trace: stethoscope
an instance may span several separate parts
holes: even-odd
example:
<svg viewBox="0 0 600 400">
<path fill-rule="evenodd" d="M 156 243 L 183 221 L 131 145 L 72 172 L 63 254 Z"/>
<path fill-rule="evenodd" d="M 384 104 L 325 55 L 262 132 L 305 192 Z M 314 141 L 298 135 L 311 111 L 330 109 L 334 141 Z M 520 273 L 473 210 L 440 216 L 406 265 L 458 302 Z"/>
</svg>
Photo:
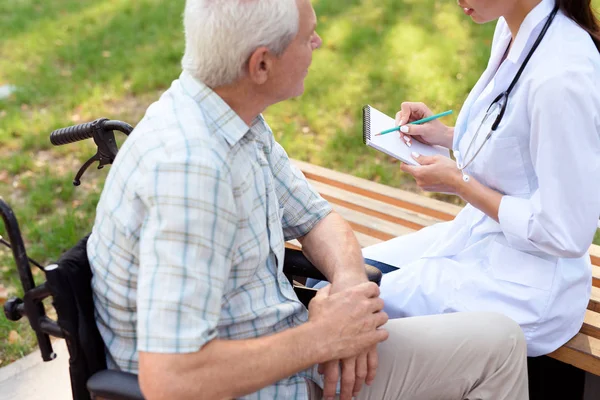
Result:
<svg viewBox="0 0 600 400">
<path fill-rule="evenodd" d="M 461 173 L 465 182 L 469 182 L 470 176 L 464 171 L 474 160 L 481 151 L 483 147 L 497 129 L 505 113 L 509 96 L 519 79 L 528 62 L 544 37 L 553 20 L 558 12 L 559 8 L 557 5 L 548 18 L 543 28 L 520 68 L 511 83 L 507 90 L 496 97 L 487 110 L 486 113 L 475 134 L 471 140 L 464 155 L 464 161 L 467 160 L 466 162 L 462 162 L 457 159 L 457 166 Z M 488 131 L 487 135 L 469 161 L 468 156 L 475 142 L 482 130 Z"/>
</svg>

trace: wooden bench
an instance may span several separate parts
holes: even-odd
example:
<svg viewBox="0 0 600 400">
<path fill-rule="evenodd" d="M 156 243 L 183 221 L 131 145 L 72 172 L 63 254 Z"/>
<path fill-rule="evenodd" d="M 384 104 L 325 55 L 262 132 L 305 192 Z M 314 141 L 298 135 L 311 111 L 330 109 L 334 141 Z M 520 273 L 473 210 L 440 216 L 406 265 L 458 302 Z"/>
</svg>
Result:
<svg viewBox="0 0 600 400">
<path fill-rule="evenodd" d="M 409 233 L 438 222 L 452 220 L 462 207 L 446 203 L 413 193 L 401 190 L 306 163 L 294 160 L 294 164 L 300 169 L 318 192 L 332 204 L 333 208 L 350 223 L 362 247 L 371 245 Z M 579 333 L 567 343 L 549 356 L 600 377 L 600 246 L 593 245 L 590 250 L 593 267 L 593 285 L 590 299 L 583 326 Z M 299 248 L 299 243 L 295 240 L 287 245 Z"/>
</svg>

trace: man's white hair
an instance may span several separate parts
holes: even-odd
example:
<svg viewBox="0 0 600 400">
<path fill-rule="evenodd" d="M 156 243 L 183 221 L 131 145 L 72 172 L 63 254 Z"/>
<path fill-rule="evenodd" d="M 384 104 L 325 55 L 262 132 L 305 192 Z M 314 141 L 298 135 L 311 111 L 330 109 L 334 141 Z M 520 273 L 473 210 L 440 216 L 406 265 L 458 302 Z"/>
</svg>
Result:
<svg viewBox="0 0 600 400">
<path fill-rule="evenodd" d="M 232 83 L 242 76 L 244 67 L 251 54 L 259 47 L 264 46 L 278 56 L 282 54 L 297 34 L 299 27 L 299 13 L 296 0 L 187 0 L 184 13 L 184 23 L 186 42 L 182 65 L 183 69 L 208 86 L 213 88 Z"/>
</svg>

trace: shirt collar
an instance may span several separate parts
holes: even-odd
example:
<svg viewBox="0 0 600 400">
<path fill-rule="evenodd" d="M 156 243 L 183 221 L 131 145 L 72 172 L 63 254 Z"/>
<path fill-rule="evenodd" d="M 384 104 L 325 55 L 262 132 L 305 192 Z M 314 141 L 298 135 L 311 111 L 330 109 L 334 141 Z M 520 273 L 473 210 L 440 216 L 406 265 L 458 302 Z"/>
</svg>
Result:
<svg viewBox="0 0 600 400">
<path fill-rule="evenodd" d="M 212 133 L 223 136 L 229 145 L 232 146 L 248 133 L 250 128 L 221 97 L 210 88 L 190 75 L 187 71 L 183 71 L 180 76 L 179 80 L 182 87 L 185 92 L 194 99 L 203 112 L 208 128 Z"/>
<path fill-rule="evenodd" d="M 545 20 L 550 14 L 555 6 L 555 0 L 542 0 L 526 17 L 520 27 L 507 59 L 516 64 L 520 59 L 529 41 L 531 35 L 541 22 Z"/>
</svg>

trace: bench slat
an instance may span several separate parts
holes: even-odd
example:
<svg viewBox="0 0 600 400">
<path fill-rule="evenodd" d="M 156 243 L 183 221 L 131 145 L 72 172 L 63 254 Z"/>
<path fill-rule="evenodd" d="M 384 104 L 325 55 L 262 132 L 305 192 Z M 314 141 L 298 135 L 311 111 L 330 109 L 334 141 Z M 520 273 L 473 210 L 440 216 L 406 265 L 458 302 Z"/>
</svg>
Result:
<svg viewBox="0 0 600 400">
<path fill-rule="evenodd" d="M 588 336 L 587 336 L 579 332 L 576 336 L 559 349 L 548 355 L 551 357 L 579 368 L 596 375 L 600 375 L 600 339 Z"/>
<path fill-rule="evenodd" d="M 295 239 L 294 240 L 288 241 L 285 244 L 286 247 L 298 250 L 302 247 L 299 241 Z"/>
<path fill-rule="evenodd" d="M 592 268 L 592 282 L 593 286 L 598 287 L 600 287 L 600 266 L 593 265 Z"/>
<path fill-rule="evenodd" d="M 592 311 L 600 313 L 600 288 L 593 286 L 592 285 L 591 291 L 590 300 L 587 308 Z"/>
<path fill-rule="evenodd" d="M 592 264 L 599 266 L 600 266 L 600 246 L 596 245 L 592 245 L 589 250 L 592 261 Z M 600 278 L 600 273 L 599 276 Z"/>
<path fill-rule="evenodd" d="M 401 225 L 366 215 L 360 212 L 334 203 L 332 205 L 333 209 L 345 219 L 352 227 L 355 233 L 359 232 L 376 238 L 380 240 L 389 240 L 399 236 L 413 232 L 413 230 Z"/>
<path fill-rule="evenodd" d="M 383 241 L 365 234 L 358 232 L 355 231 L 355 234 L 359 243 L 361 247 L 366 247 L 380 243 Z"/>
<path fill-rule="evenodd" d="M 588 309 L 586 312 L 583 325 L 580 332 L 594 338 L 600 339 L 600 314 L 592 311 Z"/>
<path fill-rule="evenodd" d="M 461 209 L 461 207 L 433 199 L 417 194 L 405 191 L 335 171 L 296 160 L 291 160 L 303 173 L 308 179 L 315 180 L 375 199 L 442 220 L 451 220 Z"/>
<path fill-rule="evenodd" d="M 331 203 L 339 204 L 352 209 L 359 211 L 364 214 L 383 219 L 405 226 L 413 230 L 418 230 L 423 227 L 432 225 L 440 221 L 437 219 L 413 212 L 404 210 L 395 206 L 367 197 L 316 181 L 309 180 L 312 186 L 327 200 Z"/>
</svg>

